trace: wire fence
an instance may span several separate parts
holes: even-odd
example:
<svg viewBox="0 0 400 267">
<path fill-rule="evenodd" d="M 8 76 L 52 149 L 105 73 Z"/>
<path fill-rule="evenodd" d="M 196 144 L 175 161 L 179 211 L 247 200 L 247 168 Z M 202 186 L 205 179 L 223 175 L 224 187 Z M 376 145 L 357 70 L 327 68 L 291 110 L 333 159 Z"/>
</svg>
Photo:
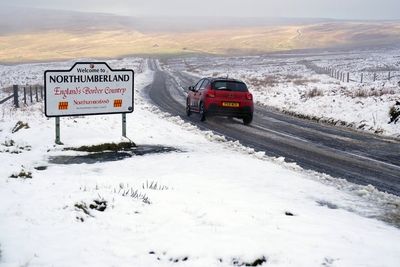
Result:
<svg viewBox="0 0 400 267">
<path fill-rule="evenodd" d="M 399 84 L 400 76 L 400 71 L 392 71 L 360 72 L 354 72 L 344 71 L 330 67 L 321 67 L 310 61 L 302 61 L 300 62 L 308 68 L 308 69 L 312 70 L 318 74 L 325 74 L 342 82 L 351 83 L 349 82 L 363 83 L 381 81 L 393 81 L 393 80 Z"/>
<path fill-rule="evenodd" d="M 23 105 L 27 106 L 28 105 L 42 101 L 44 97 L 44 89 L 42 85 L 13 85 L 13 86 L 0 89 L 2 97 L 0 97 L 0 104 L 3 104 L 9 101 L 13 100 L 13 106 L 17 108 L 21 107 Z"/>
</svg>

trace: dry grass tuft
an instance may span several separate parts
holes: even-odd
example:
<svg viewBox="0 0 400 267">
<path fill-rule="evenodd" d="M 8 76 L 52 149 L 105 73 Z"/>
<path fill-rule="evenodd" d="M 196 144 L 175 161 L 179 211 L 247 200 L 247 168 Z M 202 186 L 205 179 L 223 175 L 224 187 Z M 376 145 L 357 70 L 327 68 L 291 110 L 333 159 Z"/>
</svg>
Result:
<svg viewBox="0 0 400 267">
<path fill-rule="evenodd" d="M 307 91 L 305 95 L 307 99 L 319 96 L 323 96 L 324 94 L 322 90 L 315 87 L 314 88 L 308 91 Z"/>
<path fill-rule="evenodd" d="M 396 94 L 396 90 L 392 88 L 384 88 L 377 90 L 374 88 L 370 88 L 372 89 L 359 89 L 354 92 L 352 96 L 353 98 L 358 97 L 362 98 L 371 97 L 379 97 L 381 96 L 390 94 L 391 95 Z"/>
<path fill-rule="evenodd" d="M 248 84 L 252 87 L 272 87 L 276 86 L 279 82 L 279 81 L 276 77 L 276 76 L 269 75 L 261 78 L 254 78 L 254 77 L 247 79 L 247 84 Z"/>
</svg>

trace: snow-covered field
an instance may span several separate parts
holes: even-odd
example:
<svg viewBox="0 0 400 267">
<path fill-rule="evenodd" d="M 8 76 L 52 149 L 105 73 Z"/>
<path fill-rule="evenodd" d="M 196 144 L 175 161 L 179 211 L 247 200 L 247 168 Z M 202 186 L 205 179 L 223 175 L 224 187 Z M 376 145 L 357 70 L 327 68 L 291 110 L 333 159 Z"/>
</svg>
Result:
<svg viewBox="0 0 400 267">
<path fill-rule="evenodd" d="M 108 61 L 112 68 L 124 67 L 137 69 L 135 80 L 135 112 L 128 115 L 128 135 L 137 145 L 158 145 L 176 148 L 176 151 L 132 157 L 117 161 L 68 165 L 49 163 L 49 156 L 78 155 L 82 152 L 63 151 L 63 147 L 71 147 L 121 141 L 121 115 L 61 118 L 61 136 L 64 146 L 54 146 L 54 120 L 44 117 L 42 103 L 16 110 L 6 105 L 1 106 L 0 123 L 0 266 L 236 266 L 247 266 L 259 264 L 263 266 L 396 266 L 400 263 L 399 198 L 376 191 L 373 187 L 363 187 L 304 170 L 292 164 L 285 164 L 282 159 L 274 159 L 208 132 L 204 132 L 178 118 L 164 113 L 148 103 L 143 92 L 152 79 L 152 72 L 145 70 L 142 59 L 131 59 Z M 32 65 L 13 66 L 14 71 L 30 71 Z M 19 120 L 29 126 L 12 133 Z M 31 173 L 32 178 L 8 178 L 22 173 Z M 56 68 L 70 67 L 70 62 L 54 63 Z M 42 73 L 37 70 L 38 82 Z"/>
<path fill-rule="evenodd" d="M 396 124 L 390 122 L 389 110 L 400 100 L 400 50 L 379 50 L 377 51 L 365 51 L 342 53 L 299 54 L 273 55 L 241 57 L 189 57 L 168 59 L 163 61 L 163 67 L 170 70 L 185 71 L 200 77 L 208 76 L 213 77 L 227 76 L 240 79 L 246 82 L 255 96 L 255 100 L 260 104 L 275 108 L 288 113 L 342 126 L 346 126 L 395 137 L 400 137 L 400 122 Z M 311 65 L 322 68 L 330 68 L 345 73 L 350 72 L 350 83 L 343 82 L 326 74 L 316 74 L 315 69 L 308 67 Z M 359 83 L 363 75 L 363 83 Z M 400 111 L 400 103 L 396 106 Z M 389 71 L 391 77 L 389 81 Z M 374 82 L 374 72 L 376 77 Z"/>
</svg>

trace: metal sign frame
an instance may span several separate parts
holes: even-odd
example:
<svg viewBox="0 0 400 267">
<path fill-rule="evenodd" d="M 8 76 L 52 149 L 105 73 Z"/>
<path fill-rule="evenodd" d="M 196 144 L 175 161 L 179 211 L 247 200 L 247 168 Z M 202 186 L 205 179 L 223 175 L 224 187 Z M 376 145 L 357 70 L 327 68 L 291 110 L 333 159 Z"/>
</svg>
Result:
<svg viewBox="0 0 400 267">
<path fill-rule="evenodd" d="M 131 113 L 134 111 L 134 71 L 130 69 L 119 69 L 115 70 L 110 67 L 106 62 L 77 62 L 68 70 L 46 70 L 44 73 L 44 102 L 45 116 L 48 117 L 62 117 L 79 116 L 102 115 L 112 114 Z M 48 73 L 68 73 L 72 71 L 77 65 L 91 65 L 89 64 L 101 65 L 105 65 L 110 71 L 115 72 L 132 72 L 132 94 L 131 105 L 132 109 L 128 111 L 103 112 L 97 113 L 93 112 L 93 113 L 72 114 L 60 115 L 50 115 L 48 114 L 47 97 L 47 81 L 46 76 L 47 78 Z"/>
<path fill-rule="evenodd" d="M 68 70 L 46 70 L 44 73 L 44 99 L 45 117 L 55 117 L 55 143 L 61 145 L 63 144 L 60 138 L 60 117 L 84 116 L 97 115 L 120 114 L 122 114 L 122 136 L 126 138 L 126 114 L 134 112 L 134 71 L 129 69 L 114 70 L 105 62 L 77 62 Z M 131 109 L 127 111 L 104 112 L 94 113 L 89 113 L 77 114 L 79 113 L 60 115 L 49 115 L 47 112 L 47 73 L 70 73 L 78 65 L 90 65 L 88 66 L 97 65 L 103 65 L 107 67 L 112 73 L 119 72 L 132 72 L 132 85 L 131 89 L 132 89 Z"/>
</svg>

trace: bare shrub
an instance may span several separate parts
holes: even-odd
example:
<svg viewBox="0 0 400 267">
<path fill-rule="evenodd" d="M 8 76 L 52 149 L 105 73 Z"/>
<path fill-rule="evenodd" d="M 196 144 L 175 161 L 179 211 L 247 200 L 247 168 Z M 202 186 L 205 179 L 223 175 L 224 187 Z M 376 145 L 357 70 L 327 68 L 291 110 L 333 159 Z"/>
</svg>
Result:
<svg viewBox="0 0 400 267">
<path fill-rule="evenodd" d="M 353 95 L 353 97 L 367 97 L 368 95 L 367 90 L 363 89 L 360 89 L 356 91 Z"/>
<path fill-rule="evenodd" d="M 247 83 L 253 87 L 274 87 L 277 83 L 278 85 L 279 81 L 275 76 L 269 75 L 270 76 L 265 76 L 261 78 L 255 78 L 253 77 L 248 79 L 247 82 Z"/>
<path fill-rule="evenodd" d="M 314 88 L 306 92 L 305 96 L 307 97 L 305 98 L 311 98 L 319 96 L 323 96 L 324 95 L 322 90 L 319 89 L 315 87 Z"/>
<path fill-rule="evenodd" d="M 398 100 L 395 105 L 391 107 L 389 111 L 390 121 L 389 123 L 397 123 L 400 119 L 400 103 Z"/>
<path fill-rule="evenodd" d="M 295 85 L 299 86 L 306 85 L 308 84 L 308 80 L 306 79 L 296 79 L 298 80 L 294 80 L 293 83 Z"/>
<path fill-rule="evenodd" d="M 381 96 L 390 94 L 391 95 L 396 94 L 396 90 L 392 88 L 384 88 L 377 90 L 375 88 L 372 88 L 368 89 L 359 89 L 353 93 L 353 97 L 379 97 Z"/>
<path fill-rule="evenodd" d="M 317 79 L 297 79 L 293 81 L 293 84 L 300 86 L 302 85 L 306 85 L 310 83 L 317 83 L 321 81 Z"/>
<path fill-rule="evenodd" d="M 302 77 L 303 76 L 293 74 L 289 74 L 284 77 L 287 81 L 297 80 L 295 79 L 301 79 Z"/>
</svg>

